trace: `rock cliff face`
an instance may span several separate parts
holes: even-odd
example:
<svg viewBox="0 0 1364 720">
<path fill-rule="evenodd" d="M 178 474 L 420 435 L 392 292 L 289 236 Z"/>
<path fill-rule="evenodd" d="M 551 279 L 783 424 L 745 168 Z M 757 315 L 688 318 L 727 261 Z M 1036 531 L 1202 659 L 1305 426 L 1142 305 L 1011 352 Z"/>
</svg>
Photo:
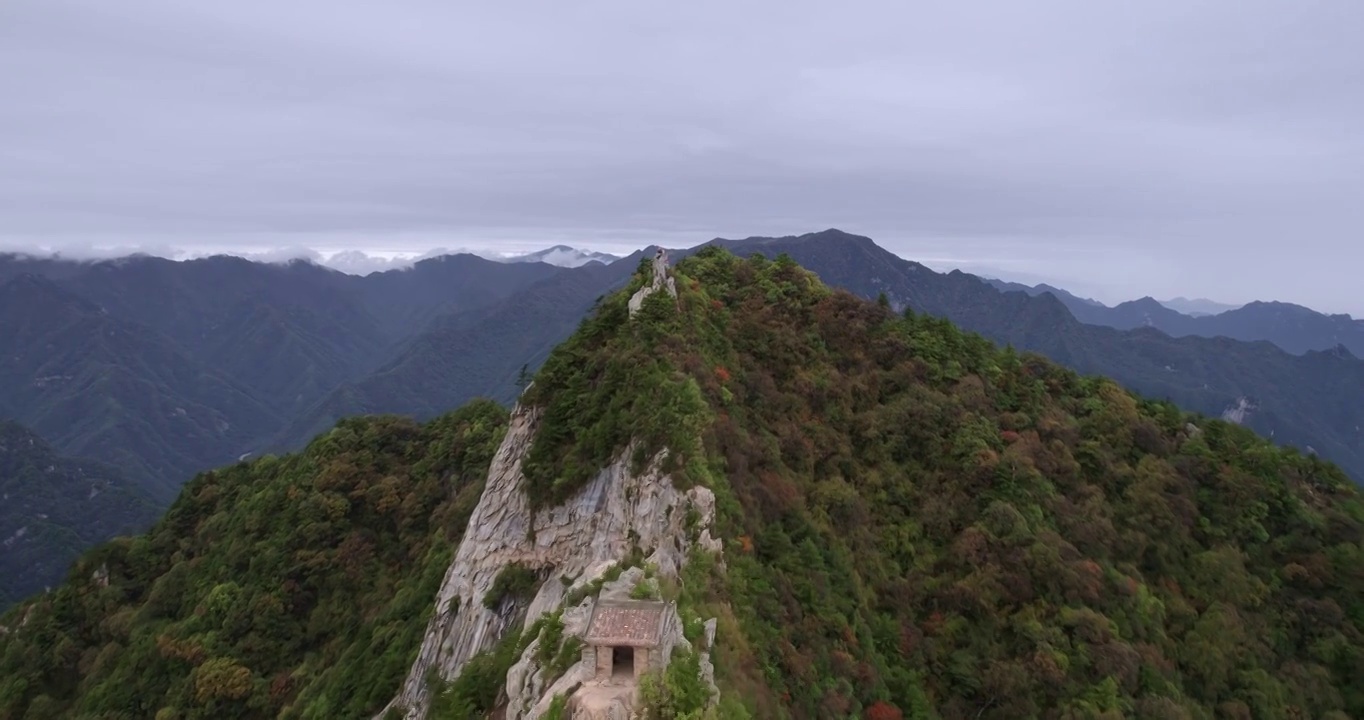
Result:
<svg viewBox="0 0 1364 720">
<path fill-rule="evenodd" d="M 714 495 L 702 486 L 681 493 L 658 469 L 662 452 L 638 476 L 629 470 L 633 448 L 627 448 L 576 495 L 562 505 L 532 512 L 520 466 L 533 441 L 541 411 L 518 406 L 512 413 L 510 427 L 491 464 L 485 488 L 436 599 L 436 608 L 418 655 L 400 691 L 385 711 L 397 707 L 410 719 L 425 718 L 431 702 L 427 677 L 431 672 L 448 681 L 456 677 L 469 659 L 495 645 L 513 622 L 512 614 L 488 609 L 482 603 L 502 567 L 519 562 L 547 577 L 527 609 L 524 627 L 561 606 L 568 592 L 596 580 L 637 545 L 662 575 L 676 577 L 693 542 L 713 551 L 720 548 L 708 531 L 714 516 Z M 523 664 L 509 675 L 508 687 L 518 693 L 516 717 L 538 717 L 555 691 L 571 687 L 576 666 L 550 688 L 543 688 L 532 679 L 537 669 Z M 700 519 L 689 532 L 686 518 L 690 514 Z M 531 690 L 545 696 L 541 698 L 526 697 Z M 576 614 L 565 612 L 566 625 Z"/>
<path fill-rule="evenodd" d="M 650 284 L 641 287 L 630 299 L 628 303 L 628 313 L 632 316 L 641 309 L 646 298 L 655 292 L 666 290 L 673 298 L 677 298 L 677 292 L 674 278 L 667 274 L 667 252 L 660 248 L 652 263 L 652 278 Z"/>
</svg>

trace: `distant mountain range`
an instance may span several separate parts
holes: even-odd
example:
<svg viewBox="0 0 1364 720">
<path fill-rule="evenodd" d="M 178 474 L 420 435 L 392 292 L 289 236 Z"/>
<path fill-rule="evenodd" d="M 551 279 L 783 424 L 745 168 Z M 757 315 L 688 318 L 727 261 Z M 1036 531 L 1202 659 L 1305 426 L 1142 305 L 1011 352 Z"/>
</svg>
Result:
<svg viewBox="0 0 1364 720">
<path fill-rule="evenodd" d="M 423 260 L 408 268 L 355 277 L 305 261 L 269 265 L 226 256 L 179 262 L 145 256 L 90 263 L 0 255 L 0 418 L 17 421 L 51 443 L 57 453 L 109 463 L 140 493 L 163 506 L 194 473 L 255 455 L 296 449 L 346 415 L 392 413 L 428 418 L 482 395 L 507 403 L 516 396 L 521 368 L 536 369 L 553 346 L 570 335 L 601 296 L 623 285 L 652 247 L 608 263 L 596 258 L 570 267 L 532 260 L 503 263 L 464 253 Z M 1364 479 L 1364 365 L 1357 321 L 1276 303 L 1255 303 L 1210 317 L 1190 317 L 1148 299 L 1109 308 L 1056 288 L 1017 286 L 956 271 L 944 274 L 895 256 L 866 238 L 833 230 L 796 237 L 714 240 L 741 254 L 788 255 L 832 285 L 948 320 L 997 342 L 1040 353 L 1083 372 L 1108 375 L 1143 393 L 1210 415 L 1225 415 L 1283 443 L 1314 451 L 1341 464 L 1357 480 Z M 540 257 L 568 264 L 571 248 L 551 248 Z"/>
<path fill-rule="evenodd" d="M 1091 299 L 1082 298 L 1048 285 L 1029 286 L 990 279 L 989 284 L 1005 292 L 1023 292 L 1031 296 L 1052 295 L 1062 302 L 1080 322 L 1122 329 L 1154 328 L 1174 337 L 1196 336 L 1207 337 L 1224 337 L 1247 341 L 1266 340 L 1292 353 L 1300 354 L 1313 350 L 1327 350 L 1343 345 L 1356 355 L 1364 355 L 1364 322 L 1343 314 L 1327 315 L 1296 304 L 1277 302 L 1253 302 L 1239 307 L 1219 304 L 1204 300 L 1191 301 L 1180 298 L 1165 303 L 1146 297 L 1109 307 Z M 1170 307 L 1171 303 L 1217 311 L 1189 314 Z"/>
<path fill-rule="evenodd" d="M 499 263 L 467 254 L 424 260 L 409 268 L 356 277 L 302 261 L 281 264 L 254 263 L 228 255 L 181 262 L 149 257 L 82 263 L 0 257 L 0 359 L 0 417 L 24 423 L 66 453 L 103 460 L 122 468 L 160 502 L 168 502 L 194 472 L 228 463 L 261 447 L 279 430 L 343 383 L 372 374 L 438 317 L 498 303 L 521 289 L 565 270 L 542 263 Z"/>
</svg>

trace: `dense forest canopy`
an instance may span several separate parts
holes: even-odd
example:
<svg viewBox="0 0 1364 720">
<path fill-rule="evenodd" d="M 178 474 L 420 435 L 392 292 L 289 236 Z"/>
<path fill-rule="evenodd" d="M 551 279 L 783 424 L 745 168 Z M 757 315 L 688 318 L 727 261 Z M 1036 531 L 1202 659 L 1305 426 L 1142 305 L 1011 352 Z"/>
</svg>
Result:
<svg viewBox="0 0 1364 720">
<path fill-rule="evenodd" d="M 187 485 L 165 516 L 147 535 L 111 541 L 85 554 L 60 588 L 7 614 L 0 623 L 0 718 L 355 718 L 379 711 L 388 701 L 413 660 L 438 586 L 482 488 L 488 465 L 505 429 L 505 410 L 484 400 L 422 425 L 390 416 L 346 420 L 297 455 L 265 458 L 202 474 Z"/>
<path fill-rule="evenodd" d="M 710 483 L 722 500 L 728 572 L 692 569 L 710 609 L 726 620 L 718 666 L 723 688 L 748 700 L 756 717 L 973 718 L 1076 717 L 1364 717 L 1364 503 L 1336 466 L 1271 444 L 1243 428 L 1134 396 L 1107 379 L 1079 376 L 1039 357 L 999 348 L 942 320 L 833 292 L 787 258 L 743 260 L 713 247 L 677 265 L 678 301 L 656 293 L 634 319 L 627 318 L 624 293 L 613 296 L 546 362 L 530 395 L 547 413 L 526 470 L 551 502 L 639 433 L 676 451 L 680 480 Z M 701 428 L 699 445 L 687 445 L 689 428 Z"/>
<path fill-rule="evenodd" d="M 625 290 L 604 297 L 576 334 L 552 353 L 525 396 L 545 418 L 524 464 L 534 503 L 548 506 L 569 495 L 633 438 L 644 441 L 639 460 L 665 446 L 675 482 L 706 484 L 719 498 L 723 561 L 696 555 L 683 574 L 680 606 L 685 616 L 720 618 L 716 669 L 727 718 L 1364 718 L 1364 507 L 1354 486 L 1330 463 L 1275 446 L 1242 428 L 1134 396 L 1107 379 L 1076 375 L 1036 356 L 1000 349 L 947 323 L 832 291 L 789 259 L 743 258 L 709 247 L 674 268 L 679 298 L 656 292 L 631 319 L 626 299 L 647 280 L 647 263 Z M 0 717 L 364 717 L 391 697 L 411 661 L 437 586 L 477 494 L 505 419 L 495 405 L 479 403 L 425 426 L 390 418 L 348 420 L 297 455 L 242 464 L 197 478 L 151 534 L 104 545 L 85 556 L 62 587 L 0 619 Z"/>
</svg>

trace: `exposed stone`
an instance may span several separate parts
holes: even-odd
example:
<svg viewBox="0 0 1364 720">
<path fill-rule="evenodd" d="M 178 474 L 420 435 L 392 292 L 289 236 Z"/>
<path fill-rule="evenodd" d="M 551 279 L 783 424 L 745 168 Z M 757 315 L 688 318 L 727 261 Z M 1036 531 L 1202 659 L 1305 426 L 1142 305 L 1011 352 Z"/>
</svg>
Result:
<svg viewBox="0 0 1364 720">
<path fill-rule="evenodd" d="M 109 584 L 109 571 L 106 563 L 103 563 L 92 575 L 92 581 L 101 588 L 107 588 Z"/>
<path fill-rule="evenodd" d="M 704 646 L 707 651 L 713 650 L 716 636 L 718 621 L 716 618 L 708 619 L 704 624 Z"/>
<path fill-rule="evenodd" d="M 522 632 L 541 616 L 562 606 L 568 593 L 598 579 L 637 545 L 649 554 L 646 559 L 661 576 L 676 578 L 691 546 L 686 520 L 688 507 L 696 509 L 703 538 L 714 519 L 715 496 L 703 486 L 679 492 L 658 468 L 664 453 L 655 456 L 640 476 L 630 471 L 634 446 L 628 447 L 582 489 L 560 506 L 531 512 L 521 465 L 539 423 L 539 410 L 518 406 L 513 412 L 508 430 L 491 464 L 484 491 L 435 600 L 436 608 L 417 656 L 397 697 L 377 717 L 391 708 L 406 708 L 405 718 L 424 718 L 429 707 L 428 672 L 451 681 L 472 657 L 494 646 L 506 632 Z M 508 679 L 509 720 L 538 717 L 556 689 L 580 680 L 585 670 L 581 661 L 547 689 L 529 647 Z M 500 569 L 513 561 L 550 573 L 528 606 L 523 626 L 511 628 L 512 615 L 487 609 L 482 602 Z M 590 608 L 574 616 L 574 635 L 582 634 Z M 634 583 L 624 584 L 625 574 L 612 587 L 624 587 L 627 595 Z M 569 613 L 565 613 L 565 635 L 569 634 Z M 560 581 L 559 577 L 573 578 L 571 585 Z"/>
<path fill-rule="evenodd" d="M 652 275 L 651 282 L 638 290 L 630 299 L 628 303 L 629 315 L 633 317 L 642 307 L 646 298 L 653 293 L 665 289 L 672 297 L 677 298 L 677 294 L 674 277 L 668 276 L 666 250 L 659 248 L 652 262 Z"/>
<path fill-rule="evenodd" d="M 568 707 L 571 720 L 631 720 L 635 714 L 636 696 L 633 688 L 617 686 L 582 687 L 570 698 Z"/>
<path fill-rule="evenodd" d="M 1244 424 L 1259 407 L 1255 401 L 1249 398 L 1243 396 L 1238 398 L 1236 403 L 1224 410 L 1221 416 L 1224 420 L 1237 424 Z"/>
<path fill-rule="evenodd" d="M 544 670 L 536 660 L 539 644 L 538 638 L 524 650 L 522 655 L 508 671 L 506 686 L 508 701 L 505 717 L 509 720 L 520 720 L 524 718 L 539 718 L 546 712 L 556 695 L 570 696 L 585 680 L 589 679 L 594 660 L 588 657 L 588 648 L 584 648 L 583 659 L 568 668 L 563 675 L 557 678 L 547 678 Z M 585 633 L 596 601 L 588 596 L 577 606 L 564 609 L 561 616 L 564 638 L 580 637 Z"/>
<path fill-rule="evenodd" d="M 710 652 L 702 652 L 699 658 L 699 669 L 702 681 L 706 686 L 709 691 L 710 705 L 716 705 L 719 701 L 719 688 L 715 681 L 715 669 L 710 656 Z"/>
</svg>

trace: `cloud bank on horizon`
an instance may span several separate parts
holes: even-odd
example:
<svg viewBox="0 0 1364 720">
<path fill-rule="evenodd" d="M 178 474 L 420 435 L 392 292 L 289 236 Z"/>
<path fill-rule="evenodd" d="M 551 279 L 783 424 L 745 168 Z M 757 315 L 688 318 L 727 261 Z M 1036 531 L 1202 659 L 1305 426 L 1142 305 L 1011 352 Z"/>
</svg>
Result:
<svg viewBox="0 0 1364 720">
<path fill-rule="evenodd" d="M 247 0 L 225 4 L 143 0 L 10 0 L 0 15 L 0 245 L 77 253 L 134 247 L 159 254 L 219 251 L 409 258 L 443 246 L 535 250 L 558 243 L 617 252 L 653 243 L 687 247 L 712 238 L 799 233 L 834 227 L 865 234 L 906 258 L 1018 279 L 1040 278 L 1102 300 L 1184 294 L 1238 301 L 1275 298 L 1364 315 L 1356 269 L 1364 265 L 1364 133 L 1364 46 L 1356 41 L 1364 6 L 1353 0 L 1158 0 L 1122 4 L 1053 0 L 1011 5 L 783 2 L 652 4 L 598 1 L 527 6 L 407 0 Z"/>
</svg>

